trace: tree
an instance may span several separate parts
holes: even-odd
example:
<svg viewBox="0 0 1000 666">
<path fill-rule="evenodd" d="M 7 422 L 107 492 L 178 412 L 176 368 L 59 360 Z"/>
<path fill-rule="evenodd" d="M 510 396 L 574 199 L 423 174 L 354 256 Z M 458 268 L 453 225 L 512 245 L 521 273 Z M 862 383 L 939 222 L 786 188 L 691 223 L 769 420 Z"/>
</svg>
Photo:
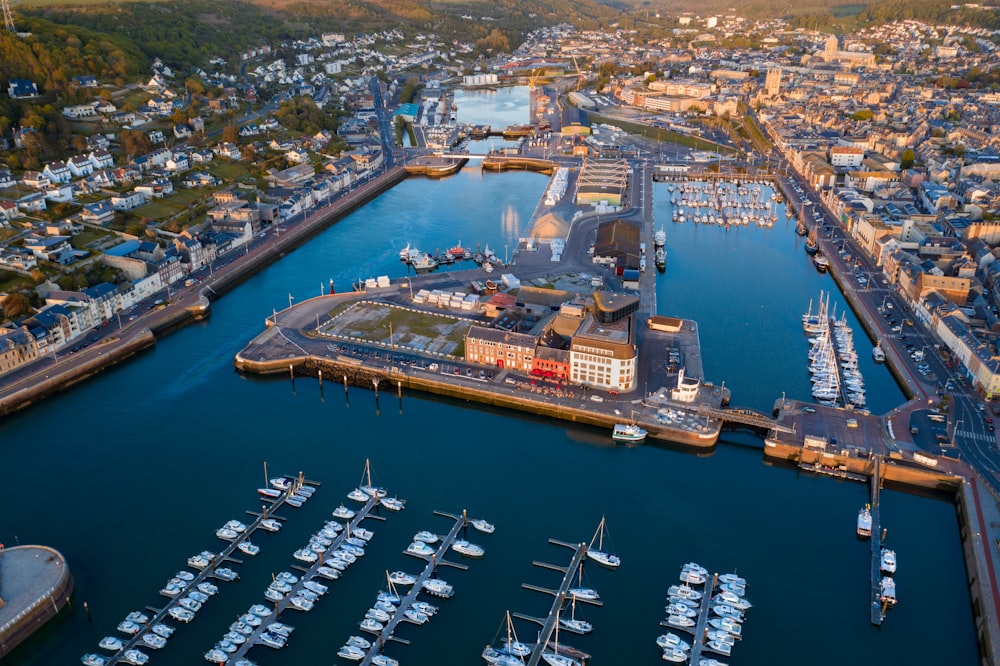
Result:
<svg viewBox="0 0 1000 666">
<path fill-rule="evenodd" d="M 223 142 L 234 143 L 234 144 L 238 142 L 239 132 L 238 128 L 234 125 L 228 125 L 223 129 L 221 139 Z"/>
<path fill-rule="evenodd" d="M 903 151 L 901 155 L 900 163 L 900 167 L 903 171 L 912 167 L 915 161 L 915 155 L 914 150 L 908 148 Z"/>
<path fill-rule="evenodd" d="M 19 292 L 12 292 L 3 301 L 2 306 L 5 317 L 12 320 L 29 314 L 31 310 L 29 299 L 23 294 Z"/>
<path fill-rule="evenodd" d="M 128 161 L 137 156 L 151 152 L 152 148 L 152 143 L 147 135 L 143 132 L 136 130 L 123 130 L 119 136 L 122 148 Z"/>
</svg>

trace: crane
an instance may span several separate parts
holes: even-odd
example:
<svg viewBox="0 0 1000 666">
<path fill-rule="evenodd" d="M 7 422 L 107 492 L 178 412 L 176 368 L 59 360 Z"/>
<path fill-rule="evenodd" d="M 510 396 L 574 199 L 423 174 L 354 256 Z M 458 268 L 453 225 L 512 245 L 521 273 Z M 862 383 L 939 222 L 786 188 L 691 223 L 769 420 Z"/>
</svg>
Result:
<svg viewBox="0 0 1000 666">
<path fill-rule="evenodd" d="M 577 92 L 582 86 L 584 80 L 584 76 L 579 66 L 575 53 L 573 56 L 572 56 L 578 79 L 576 88 Z"/>
</svg>

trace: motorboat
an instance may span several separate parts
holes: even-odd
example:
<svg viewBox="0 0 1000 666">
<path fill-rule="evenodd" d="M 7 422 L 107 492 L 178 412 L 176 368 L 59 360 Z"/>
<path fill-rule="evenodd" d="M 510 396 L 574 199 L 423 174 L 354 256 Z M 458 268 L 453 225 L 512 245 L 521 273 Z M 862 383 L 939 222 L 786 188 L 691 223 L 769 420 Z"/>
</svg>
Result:
<svg viewBox="0 0 1000 666">
<path fill-rule="evenodd" d="M 346 538 L 343 543 L 349 545 L 353 546 L 356 548 L 361 548 L 363 549 L 366 543 L 363 539 L 356 537 L 352 536 Z M 329 542 L 324 545 L 329 547 L 330 543 Z"/>
<path fill-rule="evenodd" d="M 160 594 L 170 597 L 175 597 L 182 593 L 185 589 L 185 587 L 175 582 L 169 582 L 160 590 Z"/>
<path fill-rule="evenodd" d="M 700 585 L 706 583 L 706 576 L 703 574 L 696 571 L 682 570 L 679 576 L 681 581 L 690 585 Z"/>
<path fill-rule="evenodd" d="M 349 520 L 355 516 L 356 512 L 341 504 L 332 513 L 333 517 L 345 520 Z"/>
<path fill-rule="evenodd" d="M 574 587 L 567 590 L 568 594 L 573 598 L 588 601 L 598 600 L 600 598 L 598 592 L 592 588 Z"/>
<path fill-rule="evenodd" d="M 272 518 L 268 518 L 261 521 L 260 526 L 263 529 L 270 532 L 276 532 L 280 530 L 282 525 L 278 520 Z"/>
<path fill-rule="evenodd" d="M 452 546 L 452 550 L 464 556 L 475 558 L 483 557 L 485 555 L 485 551 L 482 547 L 464 540 L 456 540 Z"/>
<path fill-rule="evenodd" d="M 324 528 L 327 529 L 332 530 L 336 533 L 340 533 L 344 528 L 343 524 L 337 521 L 333 520 L 326 520 L 324 523 Z"/>
<path fill-rule="evenodd" d="M 393 592 L 379 592 L 377 596 L 377 601 L 389 603 L 394 605 L 398 605 L 401 600 L 399 596 Z"/>
<path fill-rule="evenodd" d="M 423 530 L 414 535 L 413 540 L 417 542 L 422 542 L 426 544 L 433 544 L 438 542 L 439 538 L 437 535 L 429 531 Z"/>
<path fill-rule="evenodd" d="M 882 548 L 881 553 L 881 558 L 880 569 L 883 573 L 890 574 L 894 574 L 896 570 L 896 555 L 894 550 Z"/>
<path fill-rule="evenodd" d="M 199 603 L 204 604 L 210 597 L 210 596 L 200 591 L 195 589 L 188 592 L 187 597 Z"/>
<path fill-rule="evenodd" d="M 396 613 L 398 609 L 396 605 L 386 602 L 381 601 L 377 601 L 372 607 L 383 611 L 390 615 L 392 615 Z"/>
<path fill-rule="evenodd" d="M 296 584 L 299 580 L 298 576 L 288 571 L 281 571 L 274 576 L 278 580 L 284 581 L 290 585 Z"/>
<path fill-rule="evenodd" d="M 349 565 L 354 563 L 357 561 L 357 557 L 353 553 L 342 548 L 332 552 L 330 557 L 334 559 L 328 561 L 329 566 L 335 566 L 335 560 L 339 560 Z"/>
<path fill-rule="evenodd" d="M 254 544 L 249 541 L 242 541 L 238 546 L 239 550 L 246 555 L 251 556 L 257 555 L 260 551 L 260 547 Z"/>
<path fill-rule="evenodd" d="M 263 619 L 269 616 L 273 613 L 272 609 L 262 604 L 253 604 L 248 611 L 249 614 L 252 614 Z"/>
<path fill-rule="evenodd" d="M 265 590 L 264 595 L 265 599 L 272 602 L 279 602 L 284 599 L 285 594 L 273 588 L 269 587 L 269 588 Z"/>
<path fill-rule="evenodd" d="M 695 609 L 685 605 L 677 603 L 673 603 L 665 607 L 666 614 L 671 615 L 676 615 L 688 617 L 696 617 L 698 613 Z"/>
<path fill-rule="evenodd" d="M 187 561 L 188 566 L 197 569 L 202 570 L 206 568 L 211 564 L 215 557 L 216 556 L 212 553 L 206 551 L 199 554 L 189 557 Z"/>
<path fill-rule="evenodd" d="M 438 608 L 433 605 L 423 601 L 418 601 L 413 603 L 411 607 L 416 610 L 424 613 L 430 616 L 437 614 Z"/>
<path fill-rule="evenodd" d="M 726 604 L 716 604 L 711 607 L 711 611 L 717 616 L 724 618 L 730 618 L 737 622 L 742 621 L 744 617 L 743 613 L 733 607 Z"/>
<path fill-rule="evenodd" d="M 707 638 L 721 643 L 727 643 L 731 645 L 735 644 L 735 638 L 731 633 L 716 629 L 716 630 L 707 630 Z"/>
<path fill-rule="evenodd" d="M 386 497 L 381 500 L 381 504 L 387 509 L 393 511 L 402 511 L 405 507 L 405 501 L 394 497 Z M 383 654 L 378 656 L 384 656 Z"/>
<path fill-rule="evenodd" d="M 700 591 L 694 589 L 687 585 L 673 585 L 668 590 L 668 596 L 678 597 L 695 601 L 700 601 L 702 594 Z"/>
<path fill-rule="evenodd" d="M 355 488 L 347 494 L 347 498 L 355 501 L 362 502 L 367 502 L 370 498 L 364 491 L 359 488 Z"/>
<path fill-rule="evenodd" d="M 366 654 L 363 650 L 355 646 L 349 645 L 343 645 L 338 651 L 336 656 L 353 661 L 360 661 L 365 658 Z"/>
<path fill-rule="evenodd" d="M 99 643 L 100 648 L 114 652 L 121 650 L 125 644 L 122 640 L 114 636 L 105 636 Z"/>
<path fill-rule="evenodd" d="M 314 606 L 314 602 L 304 596 L 298 595 L 299 596 L 292 597 L 289 602 L 290 606 L 298 610 L 304 611 L 308 611 L 312 610 Z"/>
<path fill-rule="evenodd" d="M 866 539 L 871 537 L 872 531 L 872 517 L 869 505 L 867 505 L 859 511 L 857 522 L 857 535 L 862 538 Z"/>
<path fill-rule="evenodd" d="M 237 580 L 239 577 L 237 573 L 228 567 L 223 567 L 215 570 L 213 575 L 217 578 L 224 581 L 231 582 Z"/>
<path fill-rule="evenodd" d="M 745 596 L 746 592 L 746 588 L 742 586 L 738 586 L 731 583 L 723 583 L 719 585 L 719 590 L 730 593 L 735 595 L 741 597 Z"/>
<path fill-rule="evenodd" d="M 244 622 L 253 627 L 259 627 L 262 623 L 262 618 L 252 613 L 245 613 L 239 617 L 240 621 Z"/>
<path fill-rule="evenodd" d="M 884 363 L 886 359 L 886 355 L 879 342 L 872 350 L 872 355 L 874 363 Z"/>
<path fill-rule="evenodd" d="M 673 596 L 668 596 L 667 601 L 669 605 L 678 605 L 693 609 L 697 609 L 700 605 L 700 602 L 685 598 Z"/>
<path fill-rule="evenodd" d="M 894 606 L 897 602 L 895 580 L 891 577 L 887 576 L 883 576 L 880 581 L 880 600 L 887 605 Z"/>
<path fill-rule="evenodd" d="M 282 636 L 286 638 L 294 631 L 294 627 L 278 622 L 270 623 L 266 628 L 267 632 L 268 632 Z"/>
<path fill-rule="evenodd" d="M 701 658 L 697 666 L 727 666 L 727 664 L 713 658 Z"/>
<path fill-rule="evenodd" d="M 197 590 L 209 596 L 213 596 L 218 593 L 219 587 L 207 581 L 203 581 L 197 585 Z"/>
<path fill-rule="evenodd" d="M 304 548 L 298 550 L 293 553 L 293 557 L 298 560 L 308 563 L 313 563 L 317 561 L 318 555 L 312 550 L 308 548 Z"/>
<path fill-rule="evenodd" d="M 272 589 L 284 594 L 291 592 L 293 586 L 286 581 L 279 579 L 274 579 L 269 585 L 269 589 Z"/>
<path fill-rule="evenodd" d="M 230 631 L 234 631 L 243 634 L 244 636 L 248 636 L 254 633 L 255 628 L 246 623 L 242 621 L 237 621 L 232 623 L 229 627 Z"/>
<path fill-rule="evenodd" d="M 741 636 L 742 629 L 742 625 L 737 621 L 727 617 L 717 617 L 708 619 L 708 624 L 714 628 L 724 631 L 731 634 L 737 638 Z"/>
<path fill-rule="evenodd" d="M 328 586 L 322 584 L 312 580 L 303 582 L 303 587 L 308 590 L 314 593 L 320 595 L 325 595 L 328 591 Z"/>
<path fill-rule="evenodd" d="M 692 619 L 688 617 L 680 615 L 669 615 L 666 620 L 666 623 L 671 626 L 682 628 L 690 628 L 695 626 L 696 622 Z"/>
<path fill-rule="evenodd" d="M 357 647 L 363 650 L 367 650 L 371 647 L 372 643 L 368 640 L 363 637 L 356 635 L 351 635 L 348 639 L 346 644 L 352 646 Z"/>
<path fill-rule="evenodd" d="M 291 490 L 294 486 L 295 482 L 294 478 L 285 476 L 268 479 L 271 487 L 280 491 L 286 491 Z"/>
<path fill-rule="evenodd" d="M 352 531 L 353 537 L 366 542 L 370 541 L 374 537 L 374 532 L 361 527 L 357 527 Z"/>
<path fill-rule="evenodd" d="M 690 562 L 682 565 L 681 569 L 684 571 L 688 571 L 700 574 L 702 576 L 707 577 L 708 573 L 707 569 L 700 565 L 694 562 Z"/>
<path fill-rule="evenodd" d="M 379 622 L 384 623 L 388 622 L 390 618 L 390 614 L 381 609 L 375 608 L 371 608 L 365 612 L 365 617 L 368 618 L 373 619 Z"/>
<path fill-rule="evenodd" d="M 403 616 L 409 621 L 416 624 L 422 624 L 428 621 L 429 617 L 428 615 L 424 613 L 411 608 L 404 611 Z"/>
<path fill-rule="evenodd" d="M 617 424 L 613 427 L 612 438 L 615 441 L 634 443 L 642 442 L 646 437 L 648 432 L 636 424 Z"/>
<path fill-rule="evenodd" d="M 378 654 L 372 658 L 371 663 L 377 666 L 399 666 L 399 661 L 382 654 Z"/>
<path fill-rule="evenodd" d="M 475 529 L 483 533 L 488 534 L 492 534 L 495 530 L 495 526 L 484 519 L 475 519 L 469 522 Z"/>
<path fill-rule="evenodd" d="M 320 566 L 316 571 L 316 575 L 323 578 L 327 580 L 337 580 L 340 576 L 340 572 L 336 569 L 329 566 Z"/>
<path fill-rule="evenodd" d="M 685 663 L 689 656 L 687 652 L 676 648 L 665 648 L 662 653 L 662 659 L 665 661 L 675 663 Z"/>
<path fill-rule="evenodd" d="M 185 623 L 189 622 L 194 618 L 195 614 L 189 610 L 176 606 L 169 609 L 168 614 L 174 619 Z"/>
<path fill-rule="evenodd" d="M 428 593 L 433 595 L 447 598 L 452 596 L 454 592 L 453 586 L 440 579 L 430 579 L 423 582 L 423 589 Z"/>
<path fill-rule="evenodd" d="M 657 646 L 665 650 L 669 648 L 678 649 L 685 651 L 689 651 L 691 647 L 689 643 L 681 639 L 678 635 L 672 633 L 668 633 L 657 637 L 656 642 Z"/>
<path fill-rule="evenodd" d="M 230 528 L 223 527 L 216 530 L 215 534 L 219 538 L 223 540 L 231 541 L 236 539 L 239 535 L 236 531 Z"/>
<path fill-rule="evenodd" d="M 362 557 L 365 553 L 364 548 L 355 544 L 345 542 L 340 545 L 339 549 L 356 557 Z"/>
<path fill-rule="evenodd" d="M 242 533 L 246 531 L 247 527 L 244 523 L 234 519 L 227 522 L 223 527 L 234 530 L 238 533 Z"/>
<path fill-rule="evenodd" d="M 405 552 L 408 554 L 420 556 L 428 556 L 433 555 L 436 551 L 435 549 L 429 546 L 423 541 L 415 541 L 407 547 Z"/>
<path fill-rule="evenodd" d="M 389 574 L 389 579 L 393 584 L 400 585 L 413 585 L 416 581 L 416 577 L 403 571 L 395 571 Z"/>
<path fill-rule="evenodd" d="M 142 629 L 141 625 L 131 620 L 124 620 L 117 626 L 117 630 L 128 635 L 134 635 L 139 633 Z"/>
<path fill-rule="evenodd" d="M 219 664 L 224 664 L 228 661 L 229 657 L 228 653 L 218 648 L 213 648 L 204 653 L 204 659 L 210 663 Z"/>
<path fill-rule="evenodd" d="M 174 627 L 160 623 L 162 624 L 157 624 L 150 627 L 150 631 L 165 638 L 170 638 L 173 633 L 174 633 L 175 629 Z"/>
<path fill-rule="evenodd" d="M 298 508 L 302 506 L 304 502 L 302 498 L 295 496 L 287 496 L 284 502 L 286 505 Z"/>
<path fill-rule="evenodd" d="M 542 660 L 550 666 L 582 666 L 581 662 L 573 658 L 563 654 L 552 652 L 542 652 Z"/>
<path fill-rule="evenodd" d="M 135 666 L 143 666 L 149 661 L 149 655 L 137 649 L 133 648 L 125 651 L 121 659 L 125 663 Z"/>
<path fill-rule="evenodd" d="M 723 584 L 729 584 L 744 587 L 747 585 L 746 580 L 732 573 L 727 573 L 719 575 L 719 582 Z"/>
<path fill-rule="evenodd" d="M 732 644 L 723 642 L 716 640 L 711 640 L 705 645 L 709 648 L 725 656 L 729 656 L 731 653 Z"/>
<path fill-rule="evenodd" d="M 359 623 L 359 627 L 363 630 L 375 634 L 381 633 L 384 628 L 383 624 L 371 618 L 365 618 Z"/>
<path fill-rule="evenodd" d="M 145 633 L 141 638 L 142 643 L 147 647 L 154 649 L 160 649 L 166 646 L 167 642 L 167 639 L 154 633 Z"/>
<path fill-rule="evenodd" d="M 274 633 L 270 631 L 266 631 L 261 634 L 257 640 L 262 644 L 275 649 L 279 649 L 285 645 L 287 641 L 287 637 L 283 635 Z"/>
<path fill-rule="evenodd" d="M 107 662 L 107 658 L 101 655 L 93 653 L 86 653 L 81 658 L 81 662 L 86 666 L 104 666 Z"/>
<path fill-rule="evenodd" d="M 132 611 L 127 615 L 125 619 L 129 621 L 144 625 L 148 623 L 149 619 L 147 615 L 139 611 Z"/>
<path fill-rule="evenodd" d="M 257 493 L 263 497 L 270 499 L 276 499 L 281 496 L 282 493 L 283 492 L 272 488 L 258 488 Z"/>
<path fill-rule="evenodd" d="M 231 630 L 224 635 L 224 639 L 236 645 L 240 645 L 244 644 L 247 640 L 247 636 L 239 632 Z"/>
<path fill-rule="evenodd" d="M 752 605 L 750 601 L 745 597 L 733 593 L 722 589 L 713 599 L 717 603 L 726 604 L 736 609 L 742 611 L 749 609 Z"/>
<path fill-rule="evenodd" d="M 181 608 L 188 610 L 195 613 L 199 611 L 202 606 L 201 602 L 196 601 L 196 600 L 189 597 L 183 597 L 178 603 Z"/>
</svg>

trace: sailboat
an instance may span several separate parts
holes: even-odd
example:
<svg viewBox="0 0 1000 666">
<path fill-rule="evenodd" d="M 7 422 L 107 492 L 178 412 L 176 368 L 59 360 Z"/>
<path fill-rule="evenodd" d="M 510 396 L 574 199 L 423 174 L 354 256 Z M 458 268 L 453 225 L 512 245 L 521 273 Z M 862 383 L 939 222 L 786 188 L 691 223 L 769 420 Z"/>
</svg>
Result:
<svg viewBox="0 0 1000 666">
<path fill-rule="evenodd" d="M 560 618 L 559 623 L 563 628 L 574 633 L 581 634 L 585 634 L 590 633 L 593 629 L 592 624 L 584 620 L 575 618 L 575 613 L 576 597 L 572 597 L 571 612 L 571 619 Z"/>
<path fill-rule="evenodd" d="M 606 522 L 603 515 L 597 530 L 586 552 L 587 557 L 601 565 L 609 568 L 616 569 L 619 567 L 621 562 L 619 557 L 608 553 L 603 550 L 603 540 L 606 529 Z M 594 541 L 598 542 L 597 549 L 594 548 Z"/>
<path fill-rule="evenodd" d="M 541 656 L 544 661 L 551 666 L 582 666 L 581 662 L 566 655 L 559 653 L 558 638 L 559 627 L 561 623 L 559 620 L 559 615 L 561 610 L 561 606 L 557 611 L 557 621 L 554 628 L 554 641 L 553 652 L 543 651 Z"/>
<path fill-rule="evenodd" d="M 485 647 L 482 656 L 489 663 L 498 666 L 524 666 L 524 656 L 530 655 L 530 649 L 525 645 L 517 640 L 509 610 L 506 615 L 507 636 L 502 648 L 495 648 L 489 645 Z"/>
<path fill-rule="evenodd" d="M 387 491 L 383 488 L 377 486 L 373 486 L 371 479 L 370 461 L 366 457 L 365 467 L 362 479 L 363 484 L 359 488 L 362 492 L 371 497 L 385 498 L 387 495 Z"/>
</svg>

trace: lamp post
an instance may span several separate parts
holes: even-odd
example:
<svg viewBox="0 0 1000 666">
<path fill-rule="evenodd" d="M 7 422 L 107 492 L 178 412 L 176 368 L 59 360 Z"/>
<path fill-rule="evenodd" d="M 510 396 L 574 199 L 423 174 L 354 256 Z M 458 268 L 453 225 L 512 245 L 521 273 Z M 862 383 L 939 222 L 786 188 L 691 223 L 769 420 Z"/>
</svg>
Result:
<svg viewBox="0 0 1000 666">
<path fill-rule="evenodd" d="M 959 424 L 964 424 L 964 419 L 959 419 L 955 424 L 951 437 L 951 446 L 954 447 L 956 446 L 955 441 L 956 436 L 959 428 Z"/>
<path fill-rule="evenodd" d="M 411 302 L 413 300 L 412 283 L 409 277 L 406 278 L 406 279 L 409 289 L 410 298 Z"/>
<path fill-rule="evenodd" d="M 293 297 L 290 292 L 288 295 L 289 308 L 293 307 L 292 306 L 293 301 Z"/>
</svg>

